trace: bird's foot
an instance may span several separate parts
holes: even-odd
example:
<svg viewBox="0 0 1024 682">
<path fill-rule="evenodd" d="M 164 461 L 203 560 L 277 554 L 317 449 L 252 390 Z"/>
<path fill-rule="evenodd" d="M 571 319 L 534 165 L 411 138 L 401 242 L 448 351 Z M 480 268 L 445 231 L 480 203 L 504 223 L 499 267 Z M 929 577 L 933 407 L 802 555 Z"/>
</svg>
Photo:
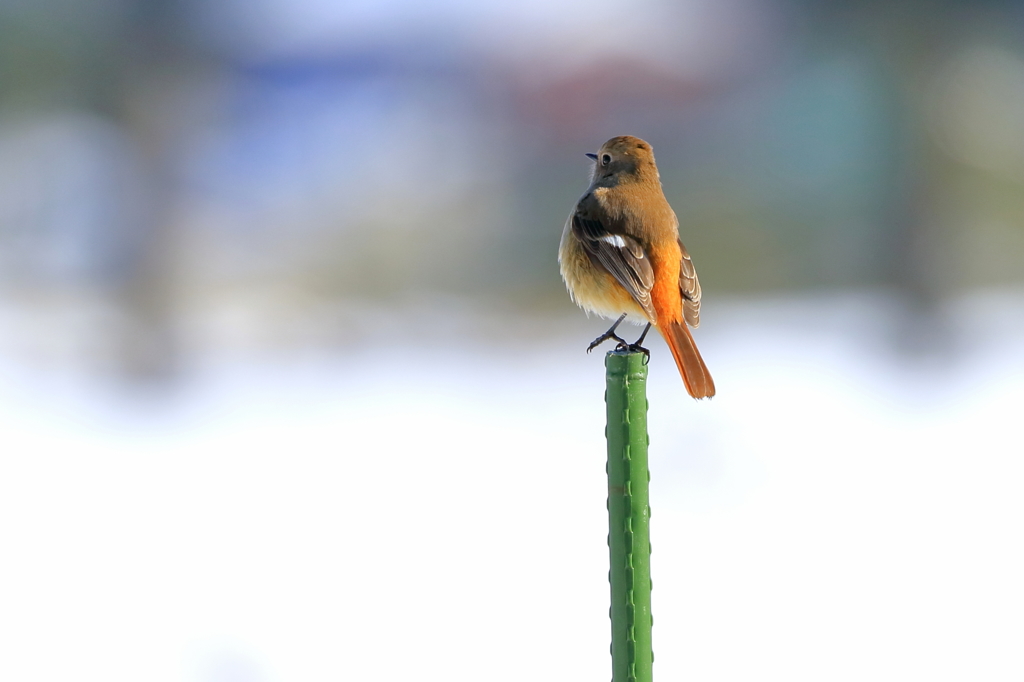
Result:
<svg viewBox="0 0 1024 682">
<path fill-rule="evenodd" d="M 639 342 L 630 344 L 623 342 L 617 346 L 616 350 L 621 350 L 629 352 L 637 352 L 642 353 L 645 357 L 643 365 L 648 365 L 650 358 L 650 350 L 642 346 L 641 346 Z"/>
<path fill-rule="evenodd" d="M 626 341 L 614 333 L 614 327 L 595 339 L 587 348 L 587 352 L 590 353 L 595 348 L 604 342 L 610 340 L 614 340 L 618 342 L 616 349 L 618 349 L 629 346 Z"/>
</svg>

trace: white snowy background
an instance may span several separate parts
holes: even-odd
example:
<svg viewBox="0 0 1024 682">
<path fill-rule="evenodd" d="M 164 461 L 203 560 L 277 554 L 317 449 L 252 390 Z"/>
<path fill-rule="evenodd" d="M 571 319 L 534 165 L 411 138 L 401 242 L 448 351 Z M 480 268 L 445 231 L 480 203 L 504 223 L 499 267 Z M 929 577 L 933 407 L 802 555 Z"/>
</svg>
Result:
<svg viewBox="0 0 1024 682">
<path fill-rule="evenodd" d="M 140 397 L 82 375 L 52 374 L 4 363 L 0 377 L 0 539 L 4 555 L 0 588 L 0 678 L 11 680 L 270 682 L 290 680 L 606 680 L 609 639 L 601 355 L 582 352 L 602 323 L 580 319 L 506 321 L 497 340 L 485 341 L 449 320 L 441 333 L 413 344 L 382 336 L 339 357 L 211 359 L 174 393 Z M 992 293 L 961 300 L 947 347 L 929 360 L 909 362 L 888 344 L 884 298 L 851 296 L 727 301 L 710 308 L 698 338 L 718 383 L 719 396 L 701 404 L 688 399 L 660 340 L 652 344 L 650 395 L 655 672 L 663 680 L 792 680 L 1019 679 L 1024 593 L 1021 408 L 1024 403 L 1024 300 L 1018 294 Z"/>
</svg>

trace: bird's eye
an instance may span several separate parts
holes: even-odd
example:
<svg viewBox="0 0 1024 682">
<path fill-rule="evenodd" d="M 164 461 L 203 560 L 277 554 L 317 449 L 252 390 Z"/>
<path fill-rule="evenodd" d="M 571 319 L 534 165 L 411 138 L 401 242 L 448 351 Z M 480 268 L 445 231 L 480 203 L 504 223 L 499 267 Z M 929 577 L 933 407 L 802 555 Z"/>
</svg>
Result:
<svg viewBox="0 0 1024 682">
<path fill-rule="evenodd" d="M 610 162 L 611 158 L 609 154 L 604 154 L 602 157 L 601 162 L 603 166 L 607 166 Z"/>
</svg>

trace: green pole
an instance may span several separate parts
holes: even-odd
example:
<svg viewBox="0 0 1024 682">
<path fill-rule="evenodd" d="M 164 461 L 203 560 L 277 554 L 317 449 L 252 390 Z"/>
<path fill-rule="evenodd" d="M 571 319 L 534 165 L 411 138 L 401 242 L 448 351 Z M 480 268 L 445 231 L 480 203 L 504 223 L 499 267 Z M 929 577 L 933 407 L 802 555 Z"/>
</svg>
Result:
<svg viewBox="0 0 1024 682">
<path fill-rule="evenodd" d="M 647 374 L 646 359 L 642 353 L 616 350 L 606 354 L 606 385 L 608 461 L 607 465 L 608 487 L 609 536 L 612 640 L 611 649 L 613 672 L 612 682 L 652 682 L 652 633 L 649 520 L 649 488 L 646 380 Z"/>
</svg>

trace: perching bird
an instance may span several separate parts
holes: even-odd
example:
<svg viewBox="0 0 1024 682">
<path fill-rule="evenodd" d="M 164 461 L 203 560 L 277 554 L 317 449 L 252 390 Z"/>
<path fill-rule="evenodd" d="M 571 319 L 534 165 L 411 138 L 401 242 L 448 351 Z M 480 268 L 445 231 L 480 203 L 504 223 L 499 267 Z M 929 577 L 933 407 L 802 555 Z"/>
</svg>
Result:
<svg viewBox="0 0 1024 682">
<path fill-rule="evenodd" d="M 687 326 L 698 327 L 702 292 L 691 259 L 679 238 L 677 217 L 664 196 L 651 145 L 636 137 L 621 136 L 608 140 L 596 154 L 586 154 L 595 161 L 590 187 L 575 206 L 564 227 L 559 250 L 560 269 L 573 300 L 583 309 L 617 321 L 588 347 L 588 352 L 607 339 L 617 340 L 621 346 L 647 353 L 641 344 L 652 324 L 665 337 L 689 394 L 695 398 L 715 396 L 715 385 Z M 647 326 L 635 344 L 627 343 L 614 332 L 624 319 Z"/>
</svg>

